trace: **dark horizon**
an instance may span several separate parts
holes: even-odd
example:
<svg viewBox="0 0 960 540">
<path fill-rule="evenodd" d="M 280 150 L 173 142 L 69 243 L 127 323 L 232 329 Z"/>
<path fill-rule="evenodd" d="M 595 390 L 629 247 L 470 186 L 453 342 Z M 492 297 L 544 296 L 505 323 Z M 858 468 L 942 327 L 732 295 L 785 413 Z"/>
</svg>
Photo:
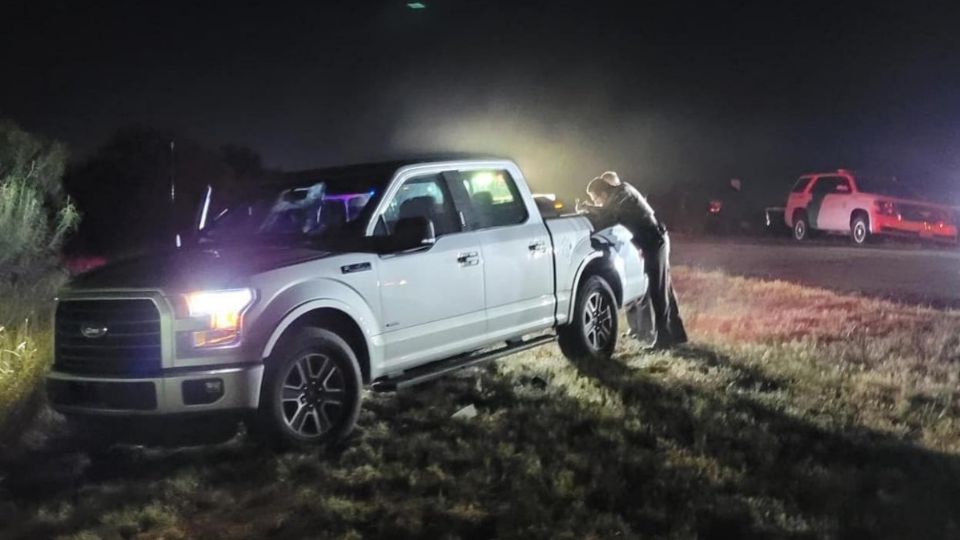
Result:
<svg viewBox="0 0 960 540">
<path fill-rule="evenodd" d="M 746 189 L 774 200 L 799 173 L 840 168 L 869 169 L 950 188 L 957 181 L 960 106 L 953 98 L 960 88 L 960 40 L 954 32 L 958 19 L 949 10 L 877 4 L 865 7 L 810 3 L 663 4 L 492 2 L 434 0 L 413 11 L 401 0 L 360 5 L 330 4 L 205 3 L 199 6 L 108 2 L 81 9 L 68 2 L 11 2 L 0 8 L 4 20 L 16 22 L 0 40 L 0 60 L 7 77 L 0 89 L 0 114 L 35 132 L 67 142 L 78 156 L 87 155 L 120 127 L 137 124 L 169 129 L 208 144 L 239 143 L 260 151 L 267 166 L 291 170 L 370 160 L 406 153 L 465 151 L 515 156 L 537 189 L 576 195 L 590 176 L 614 168 L 646 191 L 661 191 L 672 185 L 721 188 L 730 177 L 743 178 Z"/>
</svg>

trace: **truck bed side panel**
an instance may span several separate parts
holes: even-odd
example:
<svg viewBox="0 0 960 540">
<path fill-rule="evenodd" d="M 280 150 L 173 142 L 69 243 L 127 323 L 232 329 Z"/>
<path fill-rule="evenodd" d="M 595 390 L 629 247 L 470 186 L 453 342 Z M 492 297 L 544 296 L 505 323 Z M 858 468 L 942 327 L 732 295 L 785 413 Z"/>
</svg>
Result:
<svg viewBox="0 0 960 540">
<path fill-rule="evenodd" d="M 632 242 L 632 235 L 625 227 L 619 225 L 595 232 L 595 236 L 601 237 L 611 244 L 619 257 L 614 261 L 623 281 L 623 304 L 627 305 L 639 299 L 647 293 L 648 281 L 644 266 L 645 262 L 641 254 Z"/>
<path fill-rule="evenodd" d="M 557 308 L 557 324 L 565 323 L 570 309 L 577 271 L 582 267 L 582 262 L 595 252 L 590 240 L 592 226 L 586 218 L 579 216 L 566 217 L 547 219 L 545 222 L 552 238 L 555 258 L 555 273 Z"/>
</svg>

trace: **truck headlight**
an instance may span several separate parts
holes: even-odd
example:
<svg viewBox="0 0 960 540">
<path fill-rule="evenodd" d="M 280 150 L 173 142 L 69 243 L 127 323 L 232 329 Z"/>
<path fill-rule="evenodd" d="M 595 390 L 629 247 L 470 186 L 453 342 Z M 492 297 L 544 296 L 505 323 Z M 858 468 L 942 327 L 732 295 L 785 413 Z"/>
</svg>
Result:
<svg viewBox="0 0 960 540">
<path fill-rule="evenodd" d="M 199 348 L 224 346 L 235 344 L 239 340 L 243 311 L 254 301 L 254 292 L 250 289 L 233 289 L 235 290 L 203 291 L 187 294 L 185 298 L 190 318 L 204 319 L 208 329 L 192 332 L 191 342 L 194 347 Z"/>
</svg>

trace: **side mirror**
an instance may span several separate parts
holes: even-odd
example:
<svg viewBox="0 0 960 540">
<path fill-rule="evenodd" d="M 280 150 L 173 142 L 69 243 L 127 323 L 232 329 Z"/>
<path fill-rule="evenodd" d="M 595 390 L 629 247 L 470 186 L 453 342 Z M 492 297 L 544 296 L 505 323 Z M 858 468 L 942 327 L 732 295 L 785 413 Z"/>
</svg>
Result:
<svg viewBox="0 0 960 540">
<path fill-rule="evenodd" d="M 393 234 L 390 237 L 390 247 L 396 251 L 405 251 L 431 245 L 435 243 L 436 239 L 434 226 L 431 220 L 425 217 L 419 216 L 415 217 L 402 218 L 395 225 Z"/>
</svg>

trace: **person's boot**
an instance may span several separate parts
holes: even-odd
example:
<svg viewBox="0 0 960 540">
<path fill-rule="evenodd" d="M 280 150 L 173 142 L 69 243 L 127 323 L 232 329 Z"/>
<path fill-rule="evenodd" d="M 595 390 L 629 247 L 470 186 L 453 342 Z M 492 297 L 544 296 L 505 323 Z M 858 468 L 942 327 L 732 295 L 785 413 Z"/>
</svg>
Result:
<svg viewBox="0 0 960 540">
<path fill-rule="evenodd" d="M 648 346 L 643 349 L 650 352 L 670 350 L 674 348 L 676 344 L 668 341 L 659 340 Z"/>
<path fill-rule="evenodd" d="M 647 351 L 659 351 L 671 349 L 673 346 L 673 340 L 668 336 L 670 336 L 669 332 L 658 329 L 656 333 L 656 338 L 652 344 L 643 349 Z"/>
</svg>

